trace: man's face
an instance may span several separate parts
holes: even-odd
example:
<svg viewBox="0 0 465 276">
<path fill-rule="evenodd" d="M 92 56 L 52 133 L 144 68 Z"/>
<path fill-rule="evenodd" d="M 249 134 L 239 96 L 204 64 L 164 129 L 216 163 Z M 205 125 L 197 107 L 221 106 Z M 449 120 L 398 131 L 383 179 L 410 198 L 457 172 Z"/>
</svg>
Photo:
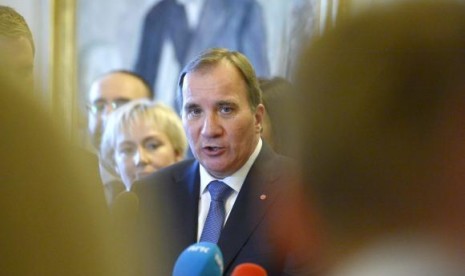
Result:
<svg viewBox="0 0 465 276">
<path fill-rule="evenodd" d="M 247 87 L 238 70 L 232 65 L 226 62 L 222 62 L 210 68 L 189 73 L 185 77 L 182 92 L 183 103 L 182 112 L 182 121 L 191 147 L 195 156 L 211 175 L 220 179 L 232 174 L 242 167 L 255 149 L 259 138 L 264 109 L 263 105 L 258 105 L 255 113 L 251 109 L 248 98 Z"/>
<path fill-rule="evenodd" d="M 32 46 L 26 37 L 13 38 L 5 37 L 0 37 L 0 65 L 4 73 L 10 75 L 13 80 L 18 81 L 20 85 L 24 85 L 26 89 L 33 89 L 33 78 L 34 58 Z"/>
<path fill-rule="evenodd" d="M 92 143 L 96 149 L 99 149 L 106 119 L 111 112 L 117 107 L 132 100 L 143 98 L 150 98 L 149 93 L 143 84 L 136 78 L 127 74 L 121 73 L 115 73 L 106 76 L 98 80 L 92 84 L 89 95 L 89 104 L 90 106 L 88 116 L 88 130 L 91 137 Z"/>
</svg>

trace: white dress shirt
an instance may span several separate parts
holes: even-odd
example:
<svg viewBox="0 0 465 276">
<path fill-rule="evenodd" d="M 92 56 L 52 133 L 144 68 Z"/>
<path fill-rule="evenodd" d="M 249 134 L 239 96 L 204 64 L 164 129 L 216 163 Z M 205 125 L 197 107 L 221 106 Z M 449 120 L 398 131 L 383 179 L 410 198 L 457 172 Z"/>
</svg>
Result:
<svg viewBox="0 0 465 276">
<path fill-rule="evenodd" d="M 197 241 L 199 241 L 205 222 L 209 210 L 211 199 L 210 193 L 208 191 L 207 187 L 210 182 L 216 180 L 220 180 L 233 189 L 233 193 L 228 197 L 225 203 L 225 219 L 224 223 L 226 223 L 230 213 L 244 182 L 247 175 L 251 167 L 254 163 L 262 147 L 262 141 L 260 138 L 255 149 L 245 164 L 237 171 L 231 175 L 222 179 L 217 179 L 210 175 L 202 165 L 200 165 L 200 190 L 199 205 L 198 222 Z"/>
</svg>

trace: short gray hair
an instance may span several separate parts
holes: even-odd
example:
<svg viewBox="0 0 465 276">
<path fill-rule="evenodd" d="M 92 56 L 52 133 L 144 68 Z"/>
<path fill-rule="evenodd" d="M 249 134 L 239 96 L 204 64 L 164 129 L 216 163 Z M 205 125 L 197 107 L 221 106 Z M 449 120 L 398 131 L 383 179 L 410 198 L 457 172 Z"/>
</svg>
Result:
<svg viewBox="0 0 465 276">
<path fill-rule="evenodd" d="M 211 48 L 201 53 L 186 65 L 180 74 L 178 85 L 177 103 L 180 111 L 182 108 L 182 90 L 185 76 L 189 73 L 214 66 L 218 64 L 223 60 L 229 63 L 239 70 L 239 72 L 246 84 L 248 93 L 249 103 L 253 111 L 262 101 L 262 95 L 254 68 L 246 56 L 239 52 L 235 51 L 231 51 L 225 48 Z"/>
</svg>

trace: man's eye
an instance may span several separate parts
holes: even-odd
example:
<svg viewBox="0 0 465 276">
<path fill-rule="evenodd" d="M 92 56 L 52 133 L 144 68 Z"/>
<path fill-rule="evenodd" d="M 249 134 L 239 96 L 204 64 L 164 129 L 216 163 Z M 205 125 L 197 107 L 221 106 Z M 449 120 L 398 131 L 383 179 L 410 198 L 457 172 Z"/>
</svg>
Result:
<svg viewBox="0 0 465 276">
<path fill-rule="evenodd" d="M 220 108 L 220 112 L 225 114 L 229 114 L 233 112 L 233 108 L 229 106 L 223 106 Z"/>
<path fill-rule="evenodd" d="M 91 104 L 91 105 L 94 110 L 98 112 L 103 112 L 101 111 L 105 110 L 106 103 L 101 101 L 98 101 Z"/>
<path fill-rule="evenodd" d="M 131 99 L 123 98 L 119 98 L 115 100 L 112 103 L 112 107 L 115 109 L 129 102 L 130 100 Z"/>
<path fill-rule="evenodd" d="M 203 111 L 199 108 L 190 108 L 187 113 L 187 114 L 189 118 L 196 117 L 200 116 L 202 112 Z"/>
</svg>

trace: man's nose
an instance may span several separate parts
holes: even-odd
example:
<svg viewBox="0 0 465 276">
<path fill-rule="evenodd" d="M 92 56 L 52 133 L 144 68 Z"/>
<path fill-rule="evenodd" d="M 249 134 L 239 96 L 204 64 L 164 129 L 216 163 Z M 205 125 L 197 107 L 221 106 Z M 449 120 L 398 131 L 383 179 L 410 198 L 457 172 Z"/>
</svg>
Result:
<svg viewBox="0 0 465 276">
<path fill-rule="evenodd" d="M 210 137 L 214 137 L 220 135 L 222 132 L 222 127 L 219 119 L 217 115 L 215 114 L 207 114 L 203 122 L 201 133 L 203 136 Z"/>
<path fill-rule="evenodd" d="M 105 122 L 113 111 L 114 111 L 114 107 L 110 104 L 106 104 L 104 109 L 101 114 L 102 121 Z"/>
</svg>

